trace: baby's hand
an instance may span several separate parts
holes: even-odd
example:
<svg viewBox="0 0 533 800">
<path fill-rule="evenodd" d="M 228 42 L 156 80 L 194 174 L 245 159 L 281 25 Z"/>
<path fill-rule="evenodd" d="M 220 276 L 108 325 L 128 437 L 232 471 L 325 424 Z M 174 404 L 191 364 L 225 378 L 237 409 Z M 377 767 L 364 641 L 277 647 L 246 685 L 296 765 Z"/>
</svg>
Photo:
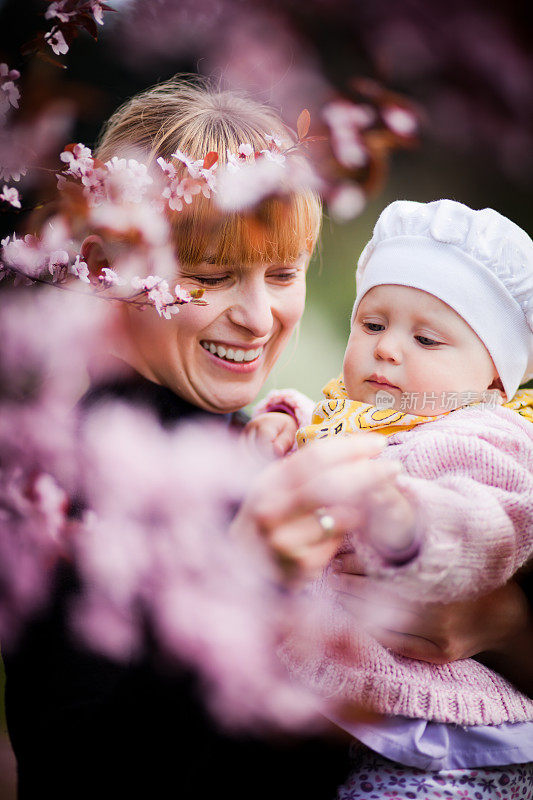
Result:
<svg viewBox="0 0 533 800">
<path fill-rule="evenodd" d="M 247 440 L 269 455 L 273 455 L 279 458 L 287 454 L 293 447 L 298 426 L 297 421 L 289 414 L 275 411 L 261 414 L 256 417 L 247 424 L 244 429 L 244 434 Z"/>
<path fill-rule="evenodd" d="M 365 497 L 366 505 L 366 532 L 368 539 L 376 549 L 392 561 L 403 561 L 407 556 L 412 557 L 418 545 L 414 509 L 410 502 L 392 481 L 375 486 Z"/>
</svg>

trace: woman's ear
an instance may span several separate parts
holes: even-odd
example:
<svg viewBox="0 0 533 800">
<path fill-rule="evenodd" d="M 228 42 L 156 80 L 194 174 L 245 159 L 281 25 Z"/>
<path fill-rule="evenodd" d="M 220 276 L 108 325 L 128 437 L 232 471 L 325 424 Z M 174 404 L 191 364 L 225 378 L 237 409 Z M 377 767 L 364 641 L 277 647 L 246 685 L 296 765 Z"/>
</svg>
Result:
<svg viewBox="0 0 533 800">
<path fill-rule="evenodd" d="M 85 238 L 81 246 L 81 254 L 83 259 L 87 264 L 91 277 L 95 279 L 99 276 L 103 267 L 107 268 L 110 266 L 105 251 L 104 240 L 99 236 L 94 234 Z"/>
</svg>

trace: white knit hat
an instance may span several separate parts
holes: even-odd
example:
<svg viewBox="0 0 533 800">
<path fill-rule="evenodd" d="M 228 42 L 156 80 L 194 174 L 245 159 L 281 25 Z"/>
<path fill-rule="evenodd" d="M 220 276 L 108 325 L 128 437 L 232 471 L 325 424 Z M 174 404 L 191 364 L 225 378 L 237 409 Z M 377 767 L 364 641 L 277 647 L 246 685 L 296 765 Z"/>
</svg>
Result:
<svg viewBox="0 0 533 800">
<path fill-rule="evenodd" d="M 521 384 L 533 376 L 533 241 L 520 227 L 493 209 L 473 210 L 462 204 L 448 199 L 426 203 L 397 200 L 385 208 L 378 219 L 371 239 L 361 254 L 357 270 L 357 294 L 352 319 L 363 296 L 374 286 L 392 284 L 414 287 L 434 295 L 454 309 L 472 328 L 489 351 L 509 400 Z"/>
</svg>

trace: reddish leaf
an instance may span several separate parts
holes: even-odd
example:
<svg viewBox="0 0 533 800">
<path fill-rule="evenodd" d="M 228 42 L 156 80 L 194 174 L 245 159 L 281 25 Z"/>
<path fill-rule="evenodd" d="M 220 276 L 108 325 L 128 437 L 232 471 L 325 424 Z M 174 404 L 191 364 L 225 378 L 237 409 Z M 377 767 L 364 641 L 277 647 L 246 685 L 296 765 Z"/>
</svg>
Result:
<svg viewBox="0 0 533 800">
<path fill-rule="evenodd" d="M 203 162 L 203 168 L 207 170 L 211 168 L 218 160 L 218 153 L 214 151 L 209 151 L 206 155 Z"/>
<path fill-rule="evenodd" d="M 21 50 L 22 55 L 32 55 L 39 51 L 42 47 L 48 46 L 44 38 L 44 34 L 42 32 L 29 41 L 23 44 Z"/>
<path fill-rule="evenodd" d="M 79 14 L 75 18 L 75 24 L 84 29 L 96 40 L 98 37 L 98 28 L 93 16 L 84 12 Z"/>
<path fill-rule="evenodd" d="M 329 137 L 325 136 L 318 135 L 316 136 L 305 137 L 304 141 L 307 143 L 311 143 L 321 141 L 327 141 Z"/>
<path fill-rule="evenodd" d="M 67 68 L 65 64 L 58 59 L 55 55 L 51 55 L 47 50 L 40 50 L 34 54 L 42 60 L 55 66 L 63 69 Z"/>
<path fill-rule="evenodd" d="M 309 130 L 311 121 L 310 114 L 308 109 L 304 109 L 300 114 L 297 121 L 297 131 L 299 140 L 304 139 L 307 134 Z"/>
</svg>

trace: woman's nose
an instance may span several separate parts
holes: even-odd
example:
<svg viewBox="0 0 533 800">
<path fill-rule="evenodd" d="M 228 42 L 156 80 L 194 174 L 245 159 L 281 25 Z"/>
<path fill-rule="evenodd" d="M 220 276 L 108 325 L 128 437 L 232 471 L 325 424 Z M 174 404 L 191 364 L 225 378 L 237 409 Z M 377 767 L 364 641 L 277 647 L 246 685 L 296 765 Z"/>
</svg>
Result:
<svg viewBox="0 0 533 800">
<path fill-rule="evenodd" d="M 229 317 L 233 324 L 246 329 L 257 338 L 265 337 L 271 332 L 274 318 L 272 307 L 272 299 L 265 284 L 244 286 L 240 288 L 234 301 L 229 310 Z"/>
<path fill-rule="evenodd" d="M 398 364 L 401 360 L 401 350 L 400 343 L 397 336 L 389 330 L 387 330 L 378 335 L 375 345 L 374 352 L 376 359 L 390 361 Z"/>
</svg>

